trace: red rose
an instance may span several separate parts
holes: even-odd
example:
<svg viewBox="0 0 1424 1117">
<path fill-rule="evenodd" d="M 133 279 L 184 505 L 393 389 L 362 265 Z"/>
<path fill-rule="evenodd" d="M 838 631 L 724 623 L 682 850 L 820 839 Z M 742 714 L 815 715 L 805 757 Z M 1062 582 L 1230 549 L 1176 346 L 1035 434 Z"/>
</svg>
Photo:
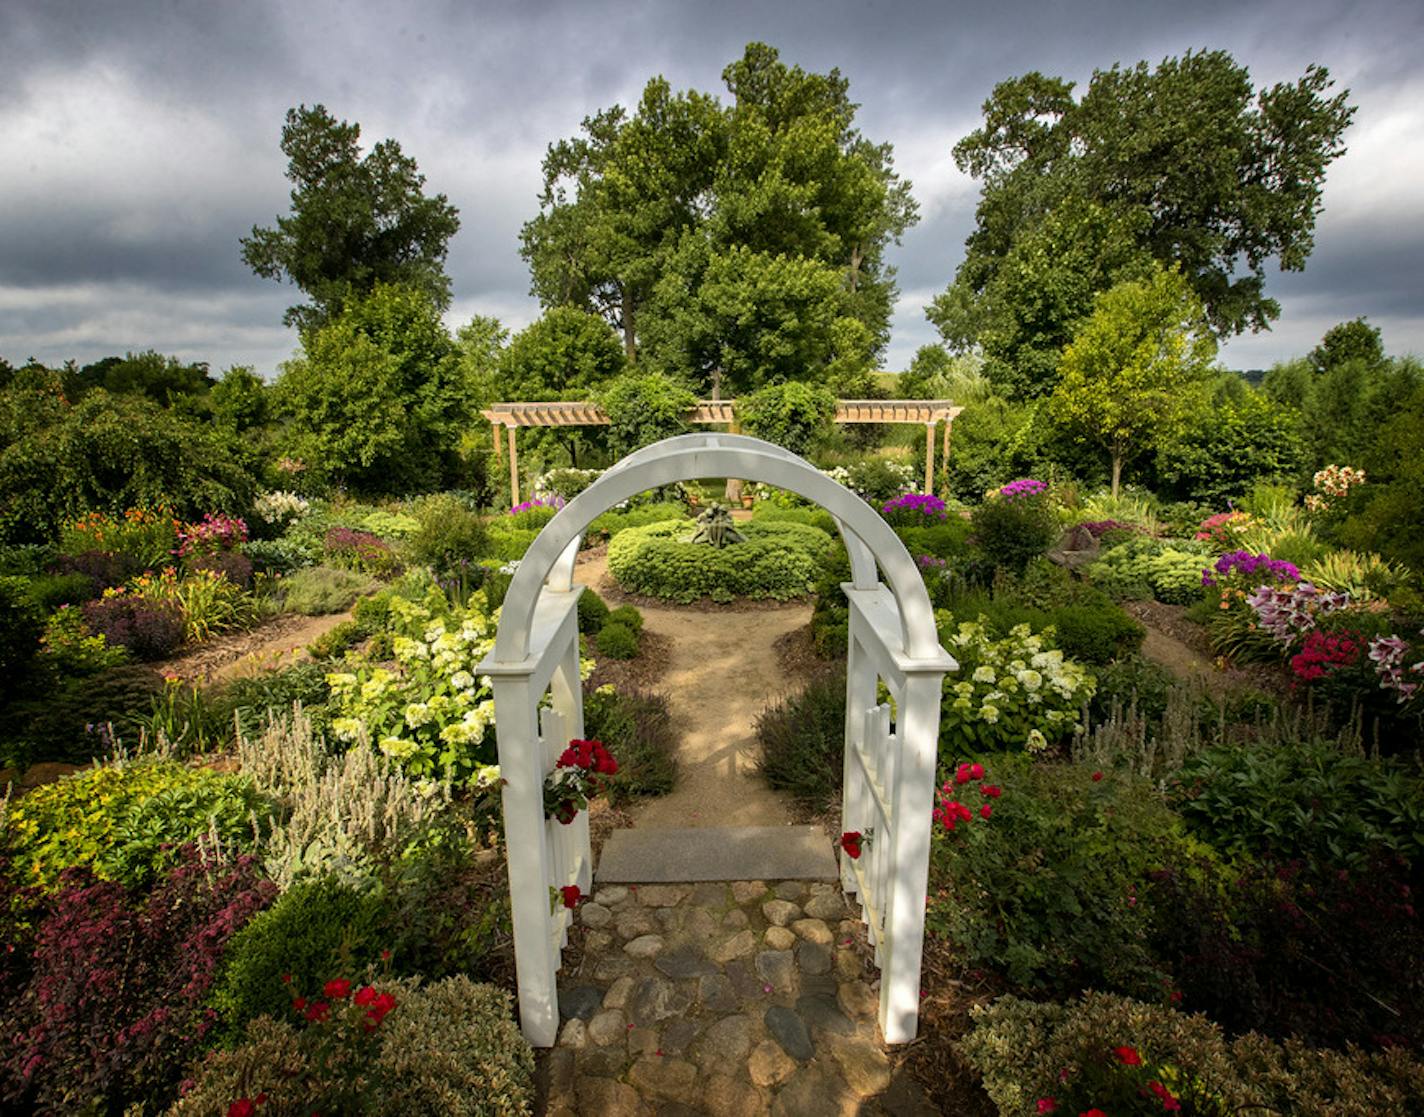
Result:
<svg viewBox="0 0 1424 1117">
<path fill-rule="evenodd" d="M 1133 1066 L 1138 1066 L 1142 1065 L 1142 1059 L 1140 1053 L 1135 1049 L 1129 1046 L 1120 1046 L 1113 1049 L 1115 1054 L 1124 1065 Z"/>
<path fill-rule="evenodd" d="M 959 766 L 956 772 L 955 779 L 956 783 L 962 785 L 968 783 L 972 779 L 971 772 L 971 767 L 967 762 Z"/>
<path fill-rule="evenodd" d="M 382 962 L 389 962 L 392 956 L 392 953 L 390 949 L 385 949 L 381 951 L 380 955 Z"/>
<path fill-rule="evenodd" d="M 309 1022 L 323 1022 L 329 1015 L 329 1011 L 330 1007 L 328 1003 L 323 1001 L 315 1001 L 307 1009 L 305 1013 L 305 1019 Z"/>
<path fill-rule="evenodd" d="M 284 984 L 290 984 L 293 979 L 292 974 L 288 973 L 283 974 L 281 979 Z"/>
<path fill-rule="evenodd" d="M 1037 1112 L 1040 1114 L 1050 1114 L 1056 1111 L 1057 1107 L 1056 1099 L 1049 1097 L 1044 1097 L 1037 1100 Z"/>
<path fill-rule="evenodd" d="M 1083 1112 L 1079 1117 L 1107 1117 L 1106 1113 L 1100 1109 L 1096 1108 L 1091 1109 Z"/>
<path fill-rule="evenodd" d="M 981 807 L 979 812 L 981 817 L 986 820 L 990 818 L 992 813 L 992 808 L 990 804 L 984 803 Z"/>
<path fill-rule="evenodd" d="M 268 1095 L 265 1091 L 258 1094 L 255 1100 L 256 1104 L 260 1106 L 266 1103 Z"/>
<path fill-rule="evenodd" d="M 353 1001 L 356 1005 L 364 1007 L 370 1004 L 376 998 L 376 992 L 372 986 L 366 985 L 361 988 L 355 995 Z"/>
<path fill-rule="evenodd" d="M 982 764 L 975 762 L 970 767 L 970 771 L 971 777 L 975 780 L 982 780 L 985 774 Z"/>
<path fill-rule="evenodd" d="M 567 909 L 571 910 L 575 909 L 582 896 L 581 890 L 577 884 L 564 886 L 560 889 L 563 904 Z"/>
<path fill-rule="evenodd" d="M 352 984 L 350 980 L 344 979 L 332 979 L 325 983 L 323 990 L 325 996 L 332 999 L 344 999 L 349 993 Z"/>
<path fill-rule="evenodd" d="M 251 1099 L 244 1097 L 236 1100 L 228 1107 L 227 1117 L 255 1117 L 256 1107 Z"/>
<path fill-rule="evenodd" d="M 366 1014 L 370 1028 L 378 1025 L 387 1014 L 395 1007 L 396 1003 L 394 995 L 390 993 L 381 993 L 374 998 Z"/>
<path fill-rule="evenodd" d="M 1149 1082 L 1148 1089 L 1162 1101 L 1164 1110 L 1169 1111 L 1180 1111 L 1181 1107 L 1180 1102 L 1172 1095 L 1168 1089 L 1159 1082 L 1154 1080 Z"/>
<path fill-rule="evenodd" d="M 996 785 L 984 785 L 981 789 L 982 793 L 985 797 L 997 799 L 1001 796 L 1002 792 L 1001 788 Z"/>
<path fill-rule="evenodd" d="M 292 1006 L 295 1011 L 300 1011 L 304 1009 L 307 1003 L 305 999 L 306 998 L 299 997 L 292 999 Z"/>
<path fill-rule="evenodd" d="M 1095 771 L 1092 776 L 1093 782 L 1100 782 L 1103 778 L 1103 772 L 1099 771 Z"/>
</svg>

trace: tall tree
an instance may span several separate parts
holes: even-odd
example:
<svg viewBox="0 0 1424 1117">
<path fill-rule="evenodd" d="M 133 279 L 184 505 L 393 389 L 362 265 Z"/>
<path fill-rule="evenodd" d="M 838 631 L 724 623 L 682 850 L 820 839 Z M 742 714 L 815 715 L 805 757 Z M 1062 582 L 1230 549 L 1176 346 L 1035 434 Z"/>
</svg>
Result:
<svg viewBox="0 0 1424 1117">
<path fill-rule="evenodd" d="M 1283 270 L 1301 270 L 1311 251 L 1326 168 L 1345 150 L 1340 139 L 1354 112 L 1346 90 L 1331 97 L 1328 70 L 1311 65 L 1299 80 L 1255 92 L 1245 69 L 1219 50 L 1095 72 L 1081 100 L 1074 100 L 1072 83 L 1034 72 L 998 85 L 984 105 L 984 125 L 955 145 L 956 164 L 983 182 L 975 227 L 953 284 L 927 311 L 952 348 L 983 347 L 991 377 L 1018 395 L 1051 393 L 1057 353 L 1092 306 L 1093 295 L 1125 279 L 1141 277 L 1150 261 L 1181 268 L 1218 337 L 1264 328 L 1279 315 L 1279 305 L 1264 294 L 1265 263 L 1274 258 Z"/>
<path fill-rule="evenodd" d="M 917 217 L 907 184 L 895 174 L 890 146 L 871 144 L 852 126 L 857 106 L 848 99 L 848 82 L 835 70 L 820 76 L 783 63 L 774 49 L 755 42 L 722 75 L 733 100 L 729 106 L 699 91 L 673 92 L 663 77 L 650 81 L 634 114 L 615 106 L 584 121 L 584 135 L 549 147 L 540 214 L 525 226 L 522 250 L 531 267 L 534 292 L 546 306 L 571 305 L 600 314 L 621 332 L 628 357 L 635 360 L 643 343 L 656 343 L 658 363 L 667 363 L 669 348 L 683 358 L 676 371 L 696 376 L 706 388 L 718 370 L 716 359 L 691 360 L 717 347 L 705 339 L 680 337 L 690 315 L 713 322 L 719 309 L 699 306 L 708 275 L 724 288 L 714 262 L 748 250 L 758 261 L 806 261 L 835 279 L 834 302 L 824 314 L 856 319 L 868 329 L 873 357 L 885 345 L 895 284 L 883 252 Z M 817 376 L 825 366 L 802 364 L 797 376 Z M 715 303 L 726 305 L 725 290 L 708 291 Z M 781 301 L 800 297 L 789 289 Z"/>
<path fill-rule="evenodd" d="M 276 227 L 254 227 L 251 236 L 241 240 L 243 260 L 261 277 L 292 282 L 308 296 L 311 302 L 288 308 L 283 321 L 307 331 L 324 324 L 340 313 L 349 300 L 365 297 L 380 283 L 397 284 L 423 292 L 440 310 L 448 306 L 451 286 L 443 268 L 449 240 L 459 229 L 458 212 L 442 193 L 428 198 L 423 192 L 425 178 L 394 139 L 379 141 L 363 159 L 359 151 L 360 125 L 336 120 L 322 104 L 288 110 L 280 146 L 289 159 L 287 176 L 293 183 L 290 216 L 276 218 Z"/>
<path fill-rule="evenodd" d="M 1064 352 L 1059 382 L 1050 402 L 1053 415 L 1079 437 L 1104 449 L 1110 457 L 1112 493 L 1118 495 L 1123 465 L 1178 428 L 1207 381 L 1216 346 L 1200 302 L 1179 272 L 1159 269 L 1149 279 L 1124 281 L 1098 297 L 1093 312 Z"/>
</svg>

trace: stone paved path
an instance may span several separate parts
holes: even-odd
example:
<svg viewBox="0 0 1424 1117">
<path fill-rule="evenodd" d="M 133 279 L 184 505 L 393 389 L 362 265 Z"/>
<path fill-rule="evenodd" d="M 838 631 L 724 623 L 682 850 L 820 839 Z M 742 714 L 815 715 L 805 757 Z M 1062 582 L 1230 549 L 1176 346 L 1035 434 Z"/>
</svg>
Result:
<svg viewBox="0 0 1424 1117">
<path fill-rule="evenodd" d="M 878 1031 L 876 973 L 868 964 L 858 921 L 835 884 L 753 882 L 601 886 L 579 912 L 583 961 L 577 973 L 560 976 L 560 1006 L 563 1019 L 558 1044 L 539 1061 L 540 1114 L 622 1117 L 835 1117 L 938 1114 L 910 1077 L 897 1073 Z"/>
</svg>

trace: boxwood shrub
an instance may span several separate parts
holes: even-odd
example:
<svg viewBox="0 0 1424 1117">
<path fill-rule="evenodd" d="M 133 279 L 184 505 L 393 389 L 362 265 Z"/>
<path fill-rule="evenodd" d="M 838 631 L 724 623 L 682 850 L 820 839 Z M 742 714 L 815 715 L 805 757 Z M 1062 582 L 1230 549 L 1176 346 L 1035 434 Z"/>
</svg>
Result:
<svg viewBox="0 0 1424 1117">
<path fill-rule="evenodd" d="M 638 655 L 640 645 L 639 636 L 625 624 L 615 621 L 609 621 L 600 630 L 597 637 L 597 650 L 599 655 L 609 658 L 622 660 L 631 659 Z"/>
<path fill-rule="evenodd" d="M 622 532 L 609 543 L 609 570 L 626 590 L 684 603 L 704 598 L 727 602 L 738 596 L 787 600 L 806 594 L 813 588 L 822 557 L 831 544 L 831 537 L 815 527 L 798 523 L 754 522 L 738 525 L 745 541 L 719 549 L 689 542 L 694 529 L 689 520 L 658 523 Z"/>
</svg>

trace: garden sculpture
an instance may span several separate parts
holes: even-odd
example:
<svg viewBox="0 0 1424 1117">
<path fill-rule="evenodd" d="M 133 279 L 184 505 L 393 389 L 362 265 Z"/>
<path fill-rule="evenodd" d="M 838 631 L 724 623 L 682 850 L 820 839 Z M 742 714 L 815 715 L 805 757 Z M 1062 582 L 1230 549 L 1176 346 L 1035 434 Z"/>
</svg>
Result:
<svg viewBox="0 0 1424 1117">
<path fill-rule="evenodd" d="M 744 541 L 742 536 L 736 529 L 728 506 L 713 502 L 703 513 L 698 516 L 696 522 L 698 526 L 691 540 L 692 543 L 704 543 L 718 549 Z"/>
</svg>

